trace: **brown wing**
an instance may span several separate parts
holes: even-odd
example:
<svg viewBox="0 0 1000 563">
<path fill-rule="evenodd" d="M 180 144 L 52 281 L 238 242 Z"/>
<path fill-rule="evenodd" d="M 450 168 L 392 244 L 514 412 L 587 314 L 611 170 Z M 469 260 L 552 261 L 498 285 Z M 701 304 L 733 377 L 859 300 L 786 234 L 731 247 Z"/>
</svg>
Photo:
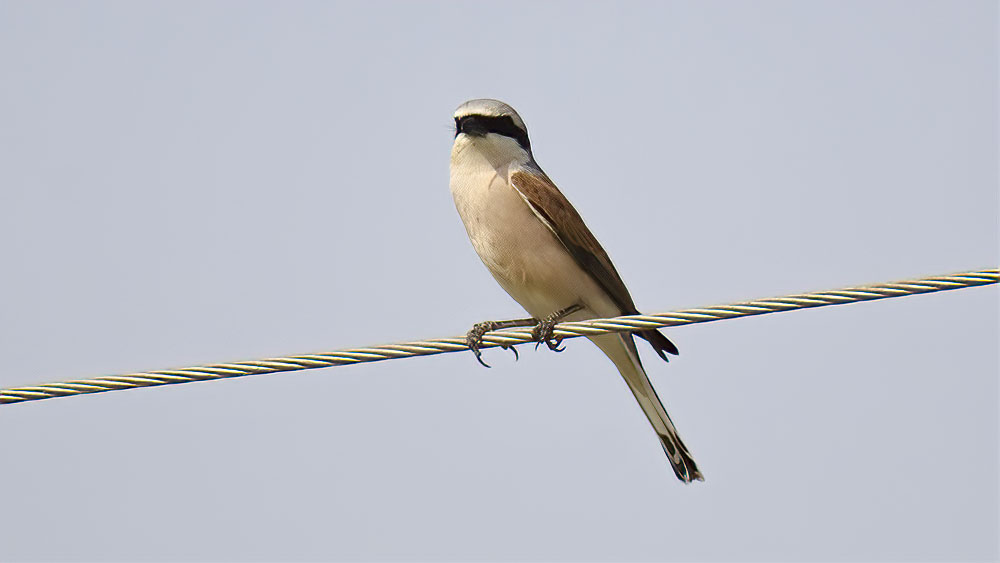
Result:
<svg viewBox="0 0 1000 563">
<path fill-rule="evenodd" d="M 523 172 L 515 172 L 509 177 L 513 186 L 522 196 L 537 216 L 544 221 L 581 267 L 608 293 L 624 314 L 636 314 L 635 305 L 623 281 L 611 262 L 610 258 L 569 201 L 547 177 Z"/>
<path fill-rule="evenodd" d="M 604 289 L 625 315 L 639 314 L 624 283 L 607 254 L 570 202 L 544 174 L 530 174 L 523 172 L 514 172 L 510 177 L 511 184 L 521 195 L 532 210 L 550 229 L 581 267 L 586 272 Z M 664 336 L 655 329 L 636 333 L 647 340 L 662 359 L 667 360 L 664 352 L 677 355 L 677 348 Z"/>
</svg>

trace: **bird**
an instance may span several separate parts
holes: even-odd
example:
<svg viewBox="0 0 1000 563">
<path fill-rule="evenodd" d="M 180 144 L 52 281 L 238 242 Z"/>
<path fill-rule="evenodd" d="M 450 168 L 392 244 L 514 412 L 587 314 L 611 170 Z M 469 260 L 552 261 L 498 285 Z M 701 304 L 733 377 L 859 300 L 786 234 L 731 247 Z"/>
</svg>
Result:
<svg viewBox="0 0 1000 563">
<path fill-rule="evenodd" d="M 482 364 L 478 347 L 485 332 L 513 326 L 534 326 L 533 337 L 555 351 L 561 350 L 552 328 L 556 322 L 638 314 L 634 301 L 608 255 L 574 207 L 535 161 L 524 121 L 510 105 L 495 99 L 474 99 L 461 104 L 454 113 L 455 134 L 450 161 L 450 192 L 475 251 L 500 286 L 531 315 L 530 319 L 478 322 L 468 334 L 467 342 Z M 705 480 L 663 406 L 640 361 L 634 336 L 647 340 L 659 357 L 667 361 L 667 354 L 679 354 L 675 345 L 656 329 L 587 337 L 614 363 L 653 428 L 676 476 L 685 483 Z"/>
</svg>

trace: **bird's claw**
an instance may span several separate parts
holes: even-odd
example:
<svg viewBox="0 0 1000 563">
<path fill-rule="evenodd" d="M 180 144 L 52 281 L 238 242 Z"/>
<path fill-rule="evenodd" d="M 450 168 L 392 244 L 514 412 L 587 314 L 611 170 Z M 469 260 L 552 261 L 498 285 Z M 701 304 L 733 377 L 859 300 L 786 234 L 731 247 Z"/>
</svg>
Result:
<svg viewBox="0 0 1000 563">
<path fill-rule="evenodd" d="M 474 354 L 477 361 L 486 368 L 492 367 L 486 363 L 482 358 L 482 353 L 480 349 L 482 345 L 483 336 L 488 332 L 500 328 L 499 323 L 492 321 L 485 321 L 474 325 L 472 329 L 466 334 L 466 344 Z M 515 357 L 515 361 L 519 360 L 519 354 L 513 344 L 502 344 L 498 346 L 503 349 L 512 351 Z"/>
<path fill-rule="evenodd" d="M 480 349 L 482 343 L 482 339 L 485 334 L 494 328 L 495 324 L 491 321 L 487 321 L 475 324 L 471 330 L 469 330 L 466 336 L 466 344 L 473 353 L 477 361 L 486 368 L 491 368 L 482 358 L 482 353 Z"/>
<path fill-rule="evenodd" d="M 500 348 L 505 350 L 509 350 L 513 353 L 515 357 L 515 361 L 519 361 L 519 354 L 515 346 L 511 345 L 504 344 L 499 346 Z"/>
<path fill-rule="evenodd" d="M 553 318 L 548 318 L 541 321 L 532 331 L 533 338 L 536 342 L 536 351 L 540 344 L 545 343 L 548 348 L 555 352 L 562 352 L 566 347 L 560 347 L 563 337 L 554 337 L 554 327 L 557 321 Z"/>
</svg>

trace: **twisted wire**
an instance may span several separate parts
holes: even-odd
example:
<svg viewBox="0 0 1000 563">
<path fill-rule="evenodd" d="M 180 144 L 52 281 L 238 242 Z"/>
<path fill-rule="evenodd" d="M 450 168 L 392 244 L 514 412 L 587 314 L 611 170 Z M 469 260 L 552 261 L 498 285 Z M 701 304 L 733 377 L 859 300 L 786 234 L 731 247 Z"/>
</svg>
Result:
<svg viewBox="0 0 1000 563">
<path fill-rule="evenodd" d="M 0 405 L 110 391 L 328 367 L 468 350 L 465 336 L 336 351 L 326 353 L 217 364 L 195 367 L 107 376 L 22 387 L 0 389 Z M 634 315 L 557 324 L 554 331 L 556 337 L 565 338 L 702 323 L 779 312 L 996 284 L 1000 278 L 1000 269 L 986 269 L 928 278 L 794 295 L 650 315 Z M 481 348 L 514 345 L 533 341 L 530 329 L 511 329 L 485 334 Z"/>
</svg>

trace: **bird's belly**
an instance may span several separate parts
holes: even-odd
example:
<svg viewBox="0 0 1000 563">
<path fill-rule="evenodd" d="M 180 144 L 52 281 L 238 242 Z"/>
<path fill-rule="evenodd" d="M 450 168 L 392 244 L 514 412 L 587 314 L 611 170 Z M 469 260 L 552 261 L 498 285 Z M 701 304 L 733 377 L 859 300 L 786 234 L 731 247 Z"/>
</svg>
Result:
<svg viewBox="0 0 1000 563">
<path fill-rule="evenodd" d="M 499 284 L 535 318 L 541 318 L 578 303 L 591 310 L 590 302 L 607 300 L 594 281 L 585 273 L 548 228 L 533 212 L 517 191 L 508 185 L 506 178 L 490 172 L 479 175 L 463 174 L 460 178 L 452 177 L 452 190 L 458 210 L 477 253 Z M 594 315 L 584 313 L 581 317 Z"/>
</svg>

